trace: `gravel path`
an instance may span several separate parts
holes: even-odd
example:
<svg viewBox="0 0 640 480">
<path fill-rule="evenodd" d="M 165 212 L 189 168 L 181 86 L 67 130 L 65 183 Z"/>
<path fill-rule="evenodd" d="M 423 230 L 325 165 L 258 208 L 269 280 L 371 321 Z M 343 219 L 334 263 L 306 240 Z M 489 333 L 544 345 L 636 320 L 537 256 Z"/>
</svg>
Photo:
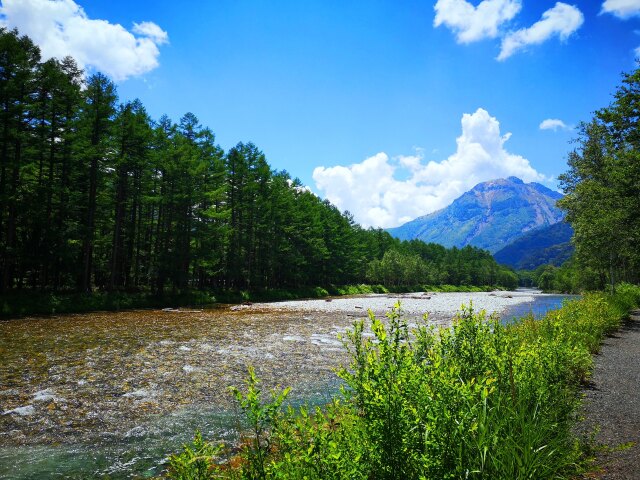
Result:
<svg viewBox="0 0 640 480">
<path fill-rule="evenodd" d="M 585 404 L 585 427 L 592 430 L 597 427 L 596 442 L 608 447 L 598 455 L 598 463 L 603 470 L 595 478 L 618 480 L 640 480 L 640 310 L 634 312 L 621 329 L 612 336 L 605 339 L 601 352 L 596 357 L 591 387 L 586 391 Z M 631 446 L 623 449 L 616 448 L 632 442 Z"/>
</svg>

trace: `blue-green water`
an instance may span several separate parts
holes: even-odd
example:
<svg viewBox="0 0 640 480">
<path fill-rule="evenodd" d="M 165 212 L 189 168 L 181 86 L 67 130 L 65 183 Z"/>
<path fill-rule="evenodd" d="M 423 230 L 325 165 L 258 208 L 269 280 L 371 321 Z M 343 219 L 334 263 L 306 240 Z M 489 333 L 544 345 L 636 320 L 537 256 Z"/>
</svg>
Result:
<svg viewBox="0 0 640 480">
<path fill-rule="evenodd" d="M 561 308 L 564 302 L 579 299 L 580 295 L 548 294 L 539 294 L 534 297 L 533 301 L 523 303 L 510 307 L 502 313 L 501 318 L 506 323 L 522 317 L 531 314 L 537 319 L 542 318 L 548 311 Z"/>
<path fill-rule="evenodd" d="M 196 430 L 201 431 L 204 437 L 232 446 L 238 439 L 238 431 L 242 430 L 242 420 L 239 414 L 232 409 L 225 410 L 202 407 L 192 407 L 142 421 L 123 435 L 114 435 L 112 439 L 107 437 L 88 443 L 56 444 L 0 447 L 0 478 L 15 480 L 39 480 L 53 478 L 78 479 L 101 478 L 115 479 L 156 477 L 162 473 L 168 454 L 179 451 L 184 443 L 191 441 Z M 337 392 L 337 384 L 326 386 L 324 391 L 304 399 L 304 403 L 310 405 L 325 405 L 330 399 L 330 393 Z M 295 406 L 303 403 L 302 399 L 295 399 L 290 403 Z"/>
<path fill-rule="evenodd" d="M 7 479 L 37 480 L 51 478 L 70 478 L 75 479 L 98 478 L 144 478 L 159 474 L 168 452 L 177 451 L 183 443 L 191 438 L 196 428 L 201 430 L 206 438 L 229 439 L 233 437 L 237 420 L 228 413 L 204 408 L 198 411 L 187 409 L 141 422 L 123 435 L 98 439 L 88 442 L 18 446 L 5 446 L 0 449 L 0 478 Z"/>
</svg>

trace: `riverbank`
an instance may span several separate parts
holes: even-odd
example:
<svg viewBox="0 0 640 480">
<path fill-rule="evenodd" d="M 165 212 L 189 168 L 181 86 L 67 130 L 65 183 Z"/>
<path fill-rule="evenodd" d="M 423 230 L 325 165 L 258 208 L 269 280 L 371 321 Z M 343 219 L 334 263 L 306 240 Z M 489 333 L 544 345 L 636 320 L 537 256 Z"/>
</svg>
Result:
<svg viewBox="0 0 640 480">
<path fill-rule="evenodd" d="M 0 451 L 0 479 L 23 479 L 60 477 L 91 478 L 105 474 L 114 479 L 161 472 L 164 457 L 189 439 L 198 427 L 207 438 L 220 438 L 231 444 L 236 438 L 239 420 L 228 386 L 242 386 L 248 364 L 254 365 L 266 391 L 279 385 L 292 386 L 290 400 L 296 404 L 324 405 L 339 393 L 340 381 L 335 374 L 336 368 L 348 362 L 348 355 L 338 337 L 368 315 L 365 308 L 339 312 L 296 311 L 253 304 L 204 310 L 145 310 L 31 317 L 0 322 Z M 414 300 L 426 313 L 436 300 L 451 310 L 444 312 L 430 312 L 429 324 L 448 326 L 462 302 L 480 307 L 483 298 L 505 308 L 516 299 L 526 300 L 512 292 L 438 293 L 429 300 Z M 415 294 L 373 295 L 370 300 L 391 306 L 398 300 L 409 302 Z M 319 304 L 337 306 L 351 297 L 334 298 L 329 302 L 320 299 Z M 366 299 L 359 295 L 352 300 L 362 307 Z"/>
<path fill-rule="evenodd" d="M 317 287 L 304 287 L 291 289 L 233 290 L 201 291 L 196 290 L 158 295 L 147 292 L 103 292 L 81 293 L 58 293 L 31 291 L 27 290 L 0 295 L 0 319 L 18 318 L 33 315 L 45 315 L 160 308 L 201 308 L 218 304 L 228 304 L 250 302 L 266 302 L 377 293 L 400 293 L 426 291 L 441 292 L 473 292 L 490 291 L 501 287 L 486 287 L 442 285 L 389 286 L 360 284 L 356 285 Z"/>
<path fill-rule="evenodd" d="M 596 451 L 596 462 L 599 471 L 592 478 L 611 480 L 631 480 L 640 478 L 640 311 L 636 309 L 619 330 L 605 338 L 600 352 L 595 357 L 595 365 L 589 386 L 585 391 L 584 408 L 585 420 L 581 428 L 585 431 L 597 431 L 594 440 L 599 447 Z"/>
<path fill-rule="evenodd" d="M 259 433 L 244 439 L 236 462 L 222 467 L 211 457 L 216 449 L 197 438 L 192 448 L 170 458 L 169 478 L 183 478 L 195 468 L 208 473 L 204 478 L 235 478 L 242 476 L 268 478 L 341 478 L 345 471 L 352 478 L 498 478 L 574 478 L 592 469 L 584 446 L 575 433 L 577 414 L 581 406 L 581 386 L 589 379 L 593 364 L 593 354 L 598 352 L 603 338 L 617 331 L 629 311 L 640 303 L 640 288 L 622 284 L 614 296 L 594 292 L 567 304 L 536 321 L 530 316 L 506 325 L 465 308 L 450 329 L 419 328 L 410 334 L 411 325 L 395 309 L 386 319 L 357 322 L 352 332 L 345 335 L 351 362 L 338 373 L 348 387 L 325 408 L 312 414 L 305 409 L 278 413 L 284 394 L 261 398 L 256 378 L 251 373 L 243 393 L 236 394 L 250 430 Z"/>
</svg>

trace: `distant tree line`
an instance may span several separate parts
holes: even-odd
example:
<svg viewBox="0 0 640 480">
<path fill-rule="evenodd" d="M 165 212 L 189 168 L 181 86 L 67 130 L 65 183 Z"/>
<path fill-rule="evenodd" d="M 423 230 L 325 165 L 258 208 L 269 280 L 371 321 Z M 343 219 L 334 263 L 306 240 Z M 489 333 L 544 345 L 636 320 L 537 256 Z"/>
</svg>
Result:
<svg viewBox="0 0 640 480">
<path fill-rule="evenodd" d="M 515 286 L 516 276 L 506 268 L 498 265 L 488 253 L 475 248 L 451 249 L 419 242 L 401 242 L 379 229 L 364 229 L 326 200 L 321 200 L 288 175 L 271 169 L 263 153 L 252 143 L 240 143 L 225 153 L 215 142 L 214 134 L 188 112 L 176 124 L 165 116 L 153 122 L 139 100 L 118 103 L 115 85 L 100 72 L 86 78 L 71 57 L 41 61 L 38 46 L 15 30 L 0 29 L 0 245 L 0 292 L 22 289 L 87 292 L 94 290 L 149 291 L 161 294 L 164 290 L 203 289 L 248 289 L 358 283 L 368 281 L 394 284 L 439 283 Z"/>
<path fill-rule="evenodd" d="M 560 266 L 556 266 L 551 264 L 542 265 L 533 270 L 520 270 L 518 274 L 521 286 L 528 287 L 536 287 L 548 292 L 579 293 L 585 291 L 602 290 L 602 285 L 601 278 L 596 272 L 589 268 L 584 268 L 577 263 L 574 256 Z"/>
<path fill-rule="evenodd" d="M 366 274 L 368 282 L 378 283 L 390 286 L 427 284 L 434 285 L 448 284 L 453 285 L 499 285 L 514 288 L 518 283 L 518 277 L 513 271 L 497 264 L 489 252 L 469 245 L 461 249 L 455 248 L 448 249 L 438 244 L 431 243 L 427 244 L 419 240 L 406 241 L 398 244 L 396 239 L 396 245 L 385 252 L 381 258 L 375 258 L 369 262 Z"/>
<path fill-rule="evenodd" d="M 577 148 L 568 155 L 569 171 L 559 177 L 566 196 L 557 203 L 567 211 L 567 218 L 575 231 L 573 241 L 576 248 L 574 263 L 563 270 L 575 268 L 581 271 L 583 288 L 602 288 L 622 281 L 640 283 L 640 68 L 631 73 L 623 75 L 622 84 L 617 88 L 611 105 L 597 111 L 591 121 L 581 123 L 578 130 Z M 556 274 L 565 274 L 560 269 Z"/>
</svg>

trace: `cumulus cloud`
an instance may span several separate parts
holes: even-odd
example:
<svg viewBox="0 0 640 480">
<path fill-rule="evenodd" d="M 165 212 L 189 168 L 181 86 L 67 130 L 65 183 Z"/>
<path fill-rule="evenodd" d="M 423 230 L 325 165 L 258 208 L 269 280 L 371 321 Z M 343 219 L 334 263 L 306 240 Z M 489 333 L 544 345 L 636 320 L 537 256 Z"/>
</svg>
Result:
<svg viewBox="0 0 640 480">
<path fill-rule="evenodd" d="M 386 228 L 396 226 L 446 206 L 463 193 L 478 183 L 492 179 L 510 176 L 516 176 L 526 181 L 544 181 L 545 177 L 534 169 L 526 158 L 506 151 L 505 145 L 511 134 L 501 135 L 499 121 L 480 107 L 474 114 L 463 114 L 461 122 L 462 132 L 457 139 L 457 151 L 443 161 L 426 161 L 422 150 L 413 155 L 390 158 L 386 153 L 381 152 L 359 163 L 348 166 L 317 167 L 312 174 L 317 187 L 326 198 L 342 210 L 349 210 L 361 225 Z M 407 180 L 396 180 L 397 174 L 403 178 Z"/>
<path fill-rule="evenodd" d="M 543 13 L 542 19 L 535 23 L 530 27 L 518 30 L 510 33 L 503 38 L 500 53 L 497 58 L 499 60 L 504 60 L 518 51 L 523 49 L 530 45 L 535 45 L 543 43 L 553 36 L 558 36 L 561 40 L 565 40 L 581 26 L 584 21 L 584 17 L 582 13 L 577 7 L 560 2 L 557 2 L 554 7 Z"/>
<path fill-rule="evenodd" d="M 118 81 L 149 72 L 158 66 L 159 50 L 158 46 L 168 42 L 167 33 L 154 23 L 145 21 L 134 25 L 133 33 L 118 24 L 112 24 L 105 20 L 90 19 L 81 7 L 72 0 L 3 0 L 0 9 L 0 21 L 3 26 L 14 28 L 27 35 L 41 48 L 43 58 L 61 58 L 68 55 L 73 56 L 82 68 L 99 70 Z"/>
<path fill-rule="evenodd" d="M 500 25 L 514 18 L 521 9 L 521 0 L 483 0 L 475 7 L 469 2 L 465 0 L 438 0 L 434 7 L 436 14 L 434 21 L 434 27 L 444 25 L 455 32 L 459 43 L 468 43 L 487 38 L 495 38 L 498 34 Z"/>
<path fill-rule="evenodd" d="M 539 128 L 542 130 L 551 130 L 556 131 L 560 129 L 563 130 L 571 130 L 571 127 L 565 124 L 562 120 L 558 119 L 545 119 L 540 123 Z"/>
<path fill-rule="evenodd" d="M 149 38 L 153 40 L 157 44 L 163 44 L 168 43 L 168 36 L 167 32 L 163 31 L 158 25 L 152 22 L 145 21 L 140 23 L 134 23 L 133 32 Z"/>
<path fill-rule="evenodd" d="M 640 0 L 606 0 L 602 5 L 601 13 L 610 13 L 620 18 L 625 19 L 634 16 L 640 15 Z"/>
</svg>

